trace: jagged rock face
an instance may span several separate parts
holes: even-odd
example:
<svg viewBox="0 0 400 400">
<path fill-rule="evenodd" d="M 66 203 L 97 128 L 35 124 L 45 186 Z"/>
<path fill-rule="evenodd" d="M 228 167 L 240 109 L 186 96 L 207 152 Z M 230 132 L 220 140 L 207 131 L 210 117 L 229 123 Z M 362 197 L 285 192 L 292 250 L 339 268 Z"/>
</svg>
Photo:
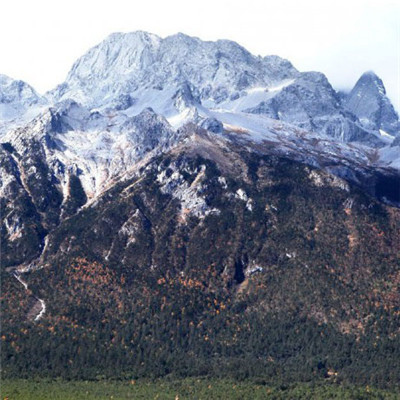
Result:
<svg viewBox="0 0 400 400">
<path fill-rule="evenodd" d="M 383 82 L 377 75 L 372 72 L 367 72 L 362 75 L 350 93 L 345 100 L 345 107 L 358 117 L 363 126 L 369 129 L 378 131 L 381 130 L 392 135 L 398 135 L 400 131 L 400 124 L 398 116 L 386 95 L 386 91 Z"/>
<path fill-rule="evenodd" d="M 261 104 L 257 107 L 245 111 L 255 113 L 264 113 L 268 114 L 275 119 L 281 119 L 288 122 L 294 123 L 308 130 L 312 130 L 313 126 L 313 118 L 323 117 L 327 115 L 337 114 L 339 107 L 338 99 L 335 92 L 324 75 L 319 73 L 309 72 L 302 74 L 290 84 L 282 89 L 279 93 L 270 100 Z"/>
<path fill-rule="evenodd" d="M 72 101 L 65 101 L 51 108 L 28 124 L 11 132 L 5 136 L 6 142 L 1 146 L 0 174 L 2 247 L 5 254 L 1 263 L 6 266 L 26 263 L 39 255 L 44 246 L 44 236 L 59 225 L 60 221 L 77 213 L 82 206 L 125 175 L 147 156 L 153 156 L 165 151 L 172 146 L 180 135 L 173 131 L 166 120 L 149 109 L 134 117 L 121 119 L 116 128 L 114 120 L 97 112 L 91 112 Z"/>
<path fill-rule="evenodd" d="M 386 207 L 359 190 L 356 185 L 332 174 L 277 155 L 258 154 L 246 151 L 234 142 L 213 142 L 212 136 L 200 131 L 192 139 L 171 151 L 151 160 L 126 181 L 121 181 L 97 198 L 96 202 L 61 222 L 49 235 L 42 263 L 51 265 L 55 259 L 66 263 L 74 257 L 87 257 L 124 268 L 138 278 L 148 271 L 182 274 L 213 264 L 217 275 L 229 287 L 241 284 L 246 277 L 251 276 L 254 268 L 260 274 L 283 257 L 311 266 L 328 259 L 336 261 L 345 274 L 351 274 L 346 268 L 347 262 L 368 269 L 371 255 L 364 242 L 372 225 L 384 233 L 387 240 L 394 240 L 391 231 L 390 213 L 386 211 Z M 321 208 L 319 203 L 324 197 L 327 208 Z M 354 221 L 359 219 L 369 221 L 366 225 Z M 343 246 L 344 252 L 337 252 L 337 246 Z M 388 259 L 394 266 L 392 257 L 387 254 Z M 376 257 L 381 257 L 384 253 L 377 252 Z M 310 239 L 314 245 L 306 245 Z M 374 240 L 381 240 L 378 234 Z"/>
<path fill-rule="evenodd" d="M 240 120 L 241 129 L 236 133 L 229 115 L 222 122 L 214 117 L 203 119 L 199 127 L 192 123 L 177 131 L 173 130 L 165 118 L 148 109 L 133 118 L 122 115 L 105 115 L 97 111 L 92 112 L 72 101 L 63 101 L 50 109 L 27 125 L 12 132 L 5 137 L 8 141 L 4 144 L 5 158 L 1 161 L 5 171 L 16 169 L 14 174 L 3 177 L 4 198 L 9 207 L 2 215 L 7 215 L 13 210 L 12 203 L 16 193 L 8 191 L 7 184 L 10 179 L 18 181 L 22 192 L 29 201 L 29 207 L 15 210 L 13 220 L 3 219 L 2 226 L 8 233 L 5 240 L 15 236 L 27 241 L 32 232 L 19 229 L 20 221 L 24 221 L 24 216 L 30 208 L 40 217 L 36 222 L 38 243 L 30 249 L 35 256 L 44 245 L 43 237 L 46 232 L 54 230 L 63 220 L 77 214 L 87 203 L 96 202 L 103 192 L 122 181 L 130 179 L 146 161 L 187 143 L 197 144 L 202 149 L 202 136 L 193 136 L 197 131 L 209 136 L 214 145 L 204 149 L 204 154 L 229 152 L 231 143 L 246 147 L 251 151 L 285 155 L 305 164 L 331 169 L 333 173 L 358 184 L 367 192 L 392 204 L 398 204 L 400 200 L 385 184 L 377 191 L 380 180 L 367 168 L 371 155 L 360 151 L 353 146 L 340 145 L 308 135 L 292 126 L 269 120 L 262 126 L 262 133 L 254 131 L 253 118 Z M 184 176 L 189 172 L 182 166 L 176 166 L 174 171 L 157 176 L 156 180 L 162 185 L 162 192 L 188 204 L 183 208 L 195 210 L 181 213 L 182 220 L 192 213 L 199 217 L 214 213 L 219 214 L 219 209 L 208 209 L 202 193 L 201 170 L 196 172 L 199 176 L 194 186 L 185 184 Z M 227 169 L 236 164 L 236 159 L 226 161 Z M 34 255 L 25 257 L 24 261 L 31 259 Z M 13 266 L 14 260 L 11 256 L 9 263 Z M 250 201 L 248 207 L 253 207 Z"/>
<path fill-rule="evenodd" d="M 360 126 L 356 116 L 341 108 L 342 101 L 323 74 L 312 72 L 300 73 L 287 61 L 276 56 L 256 57 L 237 44 L 229 41 L 206 42 L 180 34 L 163 39 L 143 32 L 114 34 L 90 51 L 75 63 L 65 83 L 51 93 L 56 102 L 27 124 L 8 132 L 3 138 L 5 152 L 2 161 L 5 173 L 2 184 L 7 204 L 11 204 L 16 191 L 10 191 L 7 182 L 12 181 L 30 202 L 30 206 L 40 218 L 37 226 L 39 246 L 43 247 L 43 232 L 52 231 L 65 219 L 74 215 L 114 185 L 131 177 L 149 160 L 193 140 L 198 141 L 195 133 L 207 131 L 215 145 L 215 150 L 208 146 L 204 153 L 230 151 L 227 143 L 243 146 L 256 152 L 285 155 L 301 163 L 323 169 L 330 168 L 331 172 L 357 184 L 370 194 L 391 204 L 398 204 L 399 199 L 382 177 L 387 176 L 390 182 L 397 182 L 397 173 L 378 170 L 381 162 L 387 166 L 398 167 L 397 142 L 376 152 L 384 144 L 390 144 L 390 140 Z M 177 167 L 171 176 L 159 175 L 156 179 L 163 183 L 162 192 L 194 208 L 196 217 L 203 217 L 219 210 L 207 210 L 200 180 L 194 187 L 183 182 L 185 174 Z M 28 104 L 33 108 L 43 100 L 25 84 L 3 79 L 3 87 L 10 87 L 4 101 Z M 9 237 L 20 237 L 23 210 L 17 210 L 13 219 L 1 221 Z M 343 144 L 350 141 L 362 142 L 370 147 Z M 312 130 L 326 135 L 312 134 Z"/>
<path fill-rule="evenodd" d="M 174 200 L 165 213 L 176 216 L 178 225 L 188 223 L 193 217 L 201 220 L 211 216 L 218 217 L 225 207 L 217 205 L 221 196 L 242 201 L 248 211 L 257 210 L 256 204 L 249 194 L 248 171 L 252 164 L 244 160 L 241 153 L 245 147 L 249 153 L 263 154 L 267 157 L 287 157 L 295 159 L 299 166 L 315 165 L 330 172 L 329 179 L 325 177 L 326 173 L 314 171 L 309 176 L 316 186 L 338 187 L 342 190 L 349 191 L 349 182 L 356 185 L 372 196 L 392 204 L 400 204 L 400 197 L 394 188 L 400 184 L 400 177 L 396 174 L 389 175 L 366 167 L 352 159 L 361 155 L 349 153 L 348 159 L 332 159 L 325 144 L 321 142 L 321 148 L 326 149 L 328 153 L 299 153 L 299 143 L 279 143 L 242 137 L 243 133 L 234 134 L 220 131 L 221 123 L 216 120 L 208 120 L 209 128 L 216 128 L 216 133 L 189 124 L 174 138 L 166 121 L 151 110 L 145 110 L 141 115 L 126 119 L 124 127 L 124 139 L 129 141 L 125 151 L 120 153 L 120 158 L 113 157 L 113 148 L 121 148 L 121 142 L 113 142 L 110 137 L 102 144 L 93 149 L 93 143 L 89 142 L 79 150 L 75 149 L 77 158 L 65 158 L 63 150 L 68 140 L 75 140 L 74 131 L 51 131 L 51 121 L 43 124 L 45 128 L 30 138 L 17 137 L 14 144 L 4 144 L 2 163 L 4 167 L 0 186 L 4 203 L 2 213 L 2 229 L 7 233 L 3 238 L 8 244 L 3 248 L 10 249 L 19 242 L 15 239 L 28 240 L 33 232 L 22 229 L 26 214 L 32 214 L 37 238 L 36 247 L 30 248 L 29 258 L 25 251 L 24 261 L 30 260 L 44 248 L 43 237 L 48 232 L 49 243 L 46 251 L 67 253 L 75 246 L 72 242 L 83 232 L 71 234 L 74 229 L 86 223 L 86 216 L 91 218 L 93 207 L 100 212 L 99 225 L 93 237 L 90 223 L 87 239 L 78 240 L 79 244 L 86 243 L 85 251 L 92 253 L 95 246 L 102 249 L 96 256 L 116 261 L 120 257 L 128 263 L 131 256 L 121 254 L 121 240 L 134 244 L 141 240 L 128 237 L 133 232 L 140 237 L 147 228 L 146 213 L 140 206 L 156 207 L 148 197 L 156 194 L 145 187 L 157 185 L 158 196 L 166 196 Z M 120 214 L 121 218 L 126 214 L 126 219 L 119 222 L 103 218 L 103 207 L 96 208 L 98 204 L 110 206 L 110 212 Z M 210 185 L 210 173 L 214 173 L 214 167 L 207 162 L 193 162 L 197 155 L 217 163 L 220 171 Z M 224 173 L 246 183 L 247 189 L 233 185 L 229 194 L 227 179 Z M 132 193 L 137 193 L 138 187 L 144 189 L 139 199 L 135 198 L 134 208 L 128 206 Z M 53 243 L 53 233 L 60 239 L 59 229 L 64 231 L 63 245 Z M 19 197 L 26 202 L 26 207 L 13 207 L 13 199 Z M 57 116 L 57 122 L 63 121 L 61 114 L 53 111 L 49 116 Z M 6 265 L 16 265 L 11 253 Z M 80 151 L 87 155 L 87 161 L 77 157 Z M 89 185 L 100 178 L 98 188 Z M 131 153 L 133 144 L 142 150 Z M 103 169 L 92 171 L 98 163 Z M 311 149 L 316 149 L 319 144 L 311 143 Z M 110 225 L 108 229 L 100 228 L 102 224 Z M 101 158 L 108 156 L 109 162 Z"/>
</svg>

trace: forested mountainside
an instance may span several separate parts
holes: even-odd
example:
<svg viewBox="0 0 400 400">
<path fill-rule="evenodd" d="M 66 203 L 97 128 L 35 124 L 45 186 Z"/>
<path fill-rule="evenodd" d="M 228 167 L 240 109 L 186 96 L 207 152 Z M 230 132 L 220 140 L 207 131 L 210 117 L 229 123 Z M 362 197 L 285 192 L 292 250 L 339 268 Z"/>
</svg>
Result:
<svg viewBox="0 0 400 400">
<path fill-rule="evenodd" d="M 169 153 L 157 157 L 142 167 L 133 178 L 115 185 L 98 198 L 94 204 L 65 219 L 50 233 L 40 263 L 41 268 L 24 275 L 29 291 L 3 270 L 3 369 L 6 374 L 26 376 L 30 374 L 74 377 L 117 376 L 126 374 L 136 376 L 219 374 L 238 377 L 259 376 L 289 380 L 306 380 L 322 377 L 361 383 L 394 384 L 399 378 L 397 369 L 399 330 L 399 209 L 384 205 L 355 186 L 322 171 L 278 155 L 250 152 L 239 145 L 217 140 L 202 130 Z M 32 310 L 38 297 L 46 302 L 46 315 L 34 324 Z"/>
<path fill-rule="evenodd" d="M 166 39 L 138 33 L 112 36 L 76 62 L 65 83 L 37 102 L 52 104 L 28 122 L 23 116 L 3 135 L 0 151 L 1 234 L 2 374 L 6 377 L 59 377 L 79 379 L 184 376 L 209 376 L 284 382 L 322 380 L 393 387 L 399 383 L 400 285 L 400 174 L 398 170 L 398 117 L 386 96 L 382 82 L 368 73 L 344 101 L 321 74 L 297 72 L 289 62 L 275 57 L 257 58 L 232 42 L 204 42 L 181 35 Z M 386 112 L 367 114 L 354 98 L 364 98 Z M 130 86 L 125 86 L 116 78 L 129 70 Z M 163 88 L 153 87 L 156 81 L 166 82 Z M 159 77 L 152 65 L 163 66 Z"/>
</svg>

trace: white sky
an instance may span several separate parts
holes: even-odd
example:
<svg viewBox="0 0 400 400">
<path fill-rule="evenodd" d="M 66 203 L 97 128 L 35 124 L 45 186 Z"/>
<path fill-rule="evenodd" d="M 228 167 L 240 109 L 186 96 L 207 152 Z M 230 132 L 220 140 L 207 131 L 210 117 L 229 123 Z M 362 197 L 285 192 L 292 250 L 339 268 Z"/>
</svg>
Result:
<svg viewBox="0 0 400 400">
<path fill-rule="evenodd" d="M 256 55 L 276 54 L 288 59 L 300 70 L 317 70 L 325 73 L 336 89 L 351 88 L 362 73 L 367 70 L 374 70 L 383 80 L 389 96 L 395 105 L 396 109 L 400 111 L 400 0 L 205 0 L 67 0 L 3 0 L 1 6 L 0 41 L 0 72 L 15 78 L 24 80 L 43 93 L 64 80 L 69 69 L 77 58 L 112 32 L 125 32 L 143 30 L 165 36 L 179 32 L 199 37 L 204 40 L 229 39 L 236 41 Z"/>
</svg>

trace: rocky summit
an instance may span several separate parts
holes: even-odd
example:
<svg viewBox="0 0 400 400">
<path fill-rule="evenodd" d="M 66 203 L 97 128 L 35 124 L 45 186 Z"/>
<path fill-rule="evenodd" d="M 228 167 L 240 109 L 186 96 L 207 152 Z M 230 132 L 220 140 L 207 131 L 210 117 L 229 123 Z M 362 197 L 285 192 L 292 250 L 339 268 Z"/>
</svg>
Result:
<svg viewBox="0 0 400 400">
<path fill-rule="evenodd" d="M 345 101 L 345 107 L 355 115 L 356 115 L 364 127 L 374 130 L 378 130 L 383 134 L 388 133 L 395 136 L 398 135 L 400 127 L 398 115 L 390 101 L 387 97 L 385 88 L 381 79 L 374 72 L 366 72 L 360 77 L 355 86 L 349 94 Z"/>
<path fill-rule="evenodd" d="M 6 377 L 23 377 L 29 375 L 89 379 L 104 377 L 214 376 L 278 380 L 284 382 L 319 380 L 392 386 L 399 381 L 400 269 L 400 125 L 398 115 L 388 99 L 383 82 L 372 71 L 364 74 L 349 93 L 338 93 L 321 72 L 299 72 L 290 62 L 277 56 L 256 57 L 233 41 L 208 42 L 181 34 L 163 38 L 144 32 L 114 33 L 77 60 L 63 83 L 42 96 L 25 83 L 0 76 L 0 151 L 2 330 L 2 369 Z"/>
</svg>

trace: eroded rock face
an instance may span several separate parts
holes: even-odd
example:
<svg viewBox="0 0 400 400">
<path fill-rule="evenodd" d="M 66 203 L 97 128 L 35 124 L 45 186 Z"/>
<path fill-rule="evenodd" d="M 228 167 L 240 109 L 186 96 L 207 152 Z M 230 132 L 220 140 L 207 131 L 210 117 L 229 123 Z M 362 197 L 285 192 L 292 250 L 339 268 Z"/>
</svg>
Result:
<svg viewBox="0 0 400 400">
<path fill-rule="evenodd" d="M 156 132 L 146 131 L 144 140 L 134 138 L 135 134 L 118 136 L 122 130 L 130 129 L 136 132 L 144 130 L 146 122 L 143 113 L 141 122 L 134 119 L 150 107 L 157 116 L 166 118 L 173 128 L 168 133 L 170 137 L 187 122 L 195 123 L 214 133 L 222 133 L 224 114 L 232 120 L 228 125 L 246 131 L 247 127 L 242 126 L 242 116 L 249 118 L 256 131 L 264 130 L 265 117 L 290 124 L 307 131 L 327 136 L 335 142 L 359 142 L 374 149 L 390 146 L 393 136 L 398 130 L 398 120 L 380 79 L 371 73 L 364 75 L 349 96 L 336 93 L 324 75 L 317 72 L 298 72 L 288 61 L 276 56 L 256 57 L 236 43 L 229 41 L 206 42 L 181 34 L 170 36 L 164 39 L 145 32 L 113 34 L 82 56 L 74 65 L 65 82 L 42 98 L 26 84 L 5 78 L 1 79 L 0 96 L 7 104 L 18 104 L 32 111 L 32 116 L 37 115 L 37 107 L 49 102 L 52 106 L 44 110 L 36 120 L 37 125 L 24 129 L 24 135 L 34 135 L 38 129 L 47 130 L 48 147 L 57 147 L 65 153 L 75 146 L 85 154 L 73 154 L 74 158 L 85 158 L 84 162 L 78 160 L 75 164 L 87 164 L 82 169 L 82 183 L 85 189 L 90 187 L 92 197 L 110 176 L 107 170 L 99 166 L 100 161 L 87 146 L 102 152 L 102 159 L 109 163 L 110 156 L 104 154 L 104 149 L 112 149 L 113 169 L 121 171 L 123 167 L 153 148 L 155 143 L 169 142 L 164 136 L 166 129 L 161 129 L 160 141 Z M 396 166 L 392 152 L 385 159 L 385 165 Z M 120 149 L 126 154 L 126 146 L 133 144 L 128 159 L 120 156 Z M 253 115 L 260 116 L 258 121 L 251 121 Z M 90 161 L 96 157 L 95 165 Z"/>
<path fill-rule="evenodd" d="M 157 182 L 161 183 L 160 189 L 162 193 L 170 195 L 181 203 L 181 215 L 182 221 L 186 221 L 187 216 L 193 215 L 199 218 L 203 218 L 210 214 L 219 214 L 220 210 L 209 206 L 204 195 L 208 186 L 203 182 L 206 176 L 206 165 L 201 165 L 193 169 L 187 161 L 177 163 L 171 163 L 168 168 L 161 171 L 157 176 Z M 187 180 L 188 175 L 193 179 Z"/>
<path fill-rule="evenodd" d="M 179 136 L 162 116 L 157 115 L 151 110 L 145 110 L 140 114 L 131 118 L 126 117 L 119 121 L 117 130 L 111 133 L 109 118 L 97 112 L 92 112 L 72 101 L 65 101 L 49 109 L 30 123 L 9 133 L 6 140 L 11 140 L 2 144 L 0 151 L 1 174 L 0 178 L 2 247 L 4 254 L 1 265 L 9 266 L 27 263 L 38 257 L 43 249 L 45 236 L 59 225 L 61 221 L 75 215 L 89 200 L 93 200 L 110 185 L 114 184 L 148 155 L 160 154 L 174 144 Z"/>
<path fill-rule="evenodd" d="M 293 200 L 300 203 L 292 206 L 303 209 L 302 196 L 313 196 L 314 191 L 319 197 L 325 191 L 331 195 L 339 209 L 367 210 L 370 204 L 378 204 L 366 192 L 388 202 L 400 201 L 390 190 L 390 183 L 399 178 L 394 175 L 390 178 L 369 170 L 355 171 L 344 165 L 333 166 L 331 160 L 324 169 L 307 166 L 305 160 L 290 161 L 285 154 L 280 155 L 267 147 L 256 152 L 250 151 L 256 144 L 237 142 L 233 137 L 225 138 L 218 133 L 215 137 L 208 131 L 199 128 L 197 133 L 187 136 L 169 151 L 152 156 L 130 175 L 117 181 L 92 201 L 88 203 L 81 185 L 78 170 L 70 172 L 62 203 L 54 208 L 42 209 L 34 191 L 32 198 L 32 207 L 45 223 L 55 212 L 58 219 L 54 226 L 47 225 L 47 245 L 41 260 L 44 264 L 51 264 L 53 259 L 68 259 L 72 254 L 89 255 L 109 263 L 121 263 L 126 266 L 139 265 L 143 268 L 165 264 L 166 251 L 181 252 L 173 247 L 179 242 L 185 249 L 185 255 L 201 260 L 198 252 L 208 252 L 200 245 L 193 254 L 190 247 L 205 240 L 203 229 L 211 230 L 214 240 L 236 243 L 237 252 L 244 239 L 242 230 L 250 229 L 247 256 L 252 263 L 264 268 L 263 256 L 259 258 L 250 233 L 256 225 L 267 223 L 278 229 L 276 214 L 286 209 L 282 199 L 296 188 L 300 191 Z M 239 265 L 245 277 L 246 268 L 250 268 L 250 261 L 239 261 L 226 253 L 221 264 L 221 272 L 233 279 Z M 21 231 L 22 211 L 3 221 L 4 229 L 8 232 L 6 238 L 11 244 L 15 242 L 11 237 Z M 9 159 L 3 187 L 7 196 L 19 173 L 18 164 L 13 164 L 9 154 L 5 152 Z M 172 268 L 178 268 L 182 259 L 175 254 Z M 147 117 L 141 117 L 148 121 L 155 118 L 149 110 Z M 319 199 L 312 206 L 317 212 Z M 209 262 L 218 255 L 211 252 Z M 300 250 L 287 249 L 284 254 Z M 50 181 L 57 178 L 48 175 Z"/>
</svg>

